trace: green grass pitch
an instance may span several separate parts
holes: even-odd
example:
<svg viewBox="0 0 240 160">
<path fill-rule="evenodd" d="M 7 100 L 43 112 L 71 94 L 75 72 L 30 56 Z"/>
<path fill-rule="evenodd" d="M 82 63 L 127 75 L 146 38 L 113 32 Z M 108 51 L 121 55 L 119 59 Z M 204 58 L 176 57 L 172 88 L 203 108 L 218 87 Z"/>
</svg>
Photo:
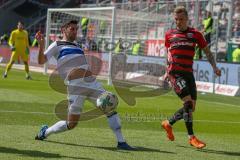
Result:
<svg viewBox="0 0 240 160">
<path fill-rule="evenodd" d="M 73 130 L 63 133 L 52 135 L 45 141 L 35 141 L 34 137 L 42 124 L 46 124 L 51 125 L 58 120 L 54 113 L 54 106 L 60 101 L 66 99 L 66 96 L 51 89 L 48 84 L 48 77 L 38 73 L 32 73 L 33 80 L 29 81 L 25 80 L 25 72 L 18 70 L 12 70 L 7 79 L 0 78 L 0 160 L 11 160 L 50 159 L 64 159 L 68 160 L 72 159 L 93 160 L 155 160 L 159 159 L 166 160 L 240 160 L 240 97 L 231 97 L 209 94 L 198 94 L 198 101 L 196 111 L 194 114 L 194 127 L 195 133 L 199 138 L 207 143 L 207 147 L 201 150 L 195 149 L 189 146 L 183 121 L 178 122 L 174 127 L 174 131 L 176 140 L 173 142 L 169 142 L 160 126 L 160 121 L 171 115 L 182 105 L 179 99 L 172 92 L 158 97 L 144 98 L 137 99 L 137 103 L 134 107 L 129 106 L 120 99 L 120 104 L 118 110 L 122 119 L 123 132 L 127 142 L 133 146 L 137 147 L 137 151 L 126 151 L 116 150 L 116 145 L 115 138 L 112 132 L 108 127 L 107 121 L 104 116 L 90 121 L 81 121 L 77 127 Z M 90 103 L 85 103 L 85 110 L 92 107 Z M 105 85 L 106 89 L 115 92 L 113 88 Z M 0 68 L 0 72 L 3 73 L 3 68 Z"/>
</svg>

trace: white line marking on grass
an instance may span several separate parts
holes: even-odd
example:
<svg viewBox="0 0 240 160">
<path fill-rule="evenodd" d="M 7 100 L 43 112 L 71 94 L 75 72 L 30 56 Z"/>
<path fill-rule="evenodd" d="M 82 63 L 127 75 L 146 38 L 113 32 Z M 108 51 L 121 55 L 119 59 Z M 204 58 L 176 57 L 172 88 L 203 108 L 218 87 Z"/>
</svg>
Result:
<svg viewBox="0 0 240 160">
<path fill-rule="evenodd" d="M 236 105 L 227 103 L 216 102 L 214 101 L 210 101 L 199 99 L 197 99 L 197 101 L 201 101 L 212 104 L 225 105 L 233 107 L 240 108 L 240 105 Z M 166 96 L 167 98 L 167 96 L 171 97 L 175 97 L 175 96 L 170 94 L 166 94 L 161 96 Z"/>
<path fill-rule="evenodd" d="M 233 107 L 240 108 L 240 106 L 238 105 L 230 104 L 226 103 L 216 102 L 208 101 L 199 99 L 199 101 L 202 101 L 207 103 L 214 104 L 225 105 Z"/>
<path fill-rule="evenodd" d="M 20 111 L 16 111 L 4 110 L 0 110 L 0 113 L 14 113 L 27 114 L 34 114 L 47 115 L 55 115 L 55 113 L 41 112 L 32 112 Z"/>
<path fill-rule="evenodd" d="M 20 111 L 16 111 L 4 110 L 0 110 L 0 113 L 15 113 L 26 114 L 30 114 L 45 115 L 62 115 L 60 114 L 65 115 L 67 114 L 63 112 L 61 113 L 59 113 L 57 114 L 53 112 L 54 113 L 44 112 L 32 112 Z M 90 117 L 95 117 L 99 115 L 97 114 L 98 115 L 90 114 L 92 115 L 88 115 L 88 117 L 92 116 Z"/>
<path fill-rule="evenodd" d="M 231 121 L 221 121 L 207 120 L 194 120 L 194 122 L 203 123 L 213 123 L 228 124 L 240 124 L 240 121 L 235 122 Z M 137 120 L 133 118 L 134 119 L 128 120 L 125 121 L 134 122 L 141 122 L 141 123 L 143 122 L 146 123 L 144 122 L 149 123 L 158 122 L 161 120 L 158 121 L 154 120 L 156 121 L 152 120 Z"/>
<path fill-rule="evenodd" d="M 125 118 L 127 117 L 121 117 L 123 120 L 131 122 L 131 121 L 134 122 L 158 122 L 163 120 L 165 119 L 153 117 L 152 118 L 148 117 L 147 118 L 145 117 L 131 117 Z M 235 121 L 237 122 L 231 121 L 224 121 L 208 120 L 193 120 L 194 122 L 207 123 L 214 123 L 229 124 L 240 124 L 240 121 Z M 182 119 L 181 121 L 183 121 Z"/>
<path fill-rule="evenodd" d="M 133 122 L 157 122 L 163 120 L 163 119 L 155 117 L 137 117 L 133 116 L 129 117 L 121 116 L 121 119 L 126 121 Z M 47 115 L 55 115 L 55 113 L 43 112 L 34 112 L 18 111 L 2 110 L 0 110 L 0 113 L 15 113 L 26 114 L 30 114 Z M 231 121 L 224 121 L 208 120 L 194 120 L 195 122 L 208 123 L 213 123 L 230 124 L 240 124 L 240 121 L 235 121 L 237 122 Z M 90 115 L 93 116 L 95 115 Z"/>
<path fill-rule="evenodd" d="M 234 121 L 222 121 L 208 120 L 195 120 L 193 121 L 200 122 L 211 123 L 215 123 L 228 124 L 240 124 L 240 121 L 232 122 Z"/>
</svg>

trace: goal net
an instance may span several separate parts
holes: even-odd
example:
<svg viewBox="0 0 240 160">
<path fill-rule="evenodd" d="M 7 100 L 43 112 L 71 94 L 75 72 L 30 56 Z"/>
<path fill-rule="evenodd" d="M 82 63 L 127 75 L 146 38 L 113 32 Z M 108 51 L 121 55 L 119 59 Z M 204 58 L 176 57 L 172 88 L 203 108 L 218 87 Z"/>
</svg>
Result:
<svg viewBox="0 0 240 160">
<path fill-rule="evenodd" d="M 165 13 L 166 5 L 159 9 L 163 12 L 160 17 L 158 11 L 150 12 L 149 13 L 148 6 L 141 6 L 141 8 L 134 6 L 122 5 L 120 6 L 108 7 L 86 8 L 62 9 L 49 9 L 47 17 L 47 27 L 46 31 L 47 39 L 47 47 L 53 41 L 61 39 L 62 35 L 60 29 L 62 23 L 73 19 L 79 21 L 79 29 L 77 37 L 77 42 L 84 48 L 93 72 L 97 72 L 97 75 L 108 78 L 110 85 L 111 81 L 112 75 L 124 75 L 117 78 L 124 79 L 130 76 L 131 70 L 134 70 L 131 72 L 146 72 L 147 69 L 158 76 L 158 71 L 154 64 L 142 65 L 142 63 L 149 63 L 144 60 L 146 56 L 164 56 L 164 45 L 163 40 L 164 32 L 170 25 L 169 15 Z M 57 63 L 53 61 L 50 61 L 47 67 L 52 68 Z M 130 63 L 133 65 L 125 65 Z M 134 45 L 138 43 L 140 45 Z"/>
<path fill-rule="evenodd" d="M 109 51 L 107 55 L 103 56 L 104 48 L 103 39 L 113 43 L 114 39 L 113 26 L 114 7 L 102 7 L 98 8 L 85 8 L 53 9 L 48 10 L 47 20 L 46 35 L 47 35 L 46 46 L 50 45 L 52 41 L 61 40 L 62 36 L 61 29 L 62 24 L 68 21 L 72 20 L 76 20 L 79 22 L 78 26 L 79 26 L 77 38 L 76 42 L 84 49 L 90 64 L 91 68 L 93 72 L 100 72 L 95 74 L 105 77 L 109 76 L 109 65 L 105 62 L 109 61 Z M 54 68 L 56 64 L 55 60 L 50 61 L 46 67 L 50 68 Z M 105 58 L 105 61 L 101 61 Z"/>
</svg>

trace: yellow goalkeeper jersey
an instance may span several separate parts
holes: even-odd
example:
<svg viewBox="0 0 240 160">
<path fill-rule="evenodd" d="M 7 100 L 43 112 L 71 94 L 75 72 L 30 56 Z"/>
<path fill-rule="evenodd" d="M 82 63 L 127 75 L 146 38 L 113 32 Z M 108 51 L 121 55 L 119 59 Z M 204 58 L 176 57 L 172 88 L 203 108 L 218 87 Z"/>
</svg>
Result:
<svg viewBox="0 0 240 160">
<path fill-rule="evenodd" d="M 17 29 L 15 30 L 13 30 L 10 37 L 9 41 L 9 45 L 14 46 L 15 48 L 15 52 L 18 54 L 22 54 L 26 53 L 26 50 L 28 46 L 29 48 L 28 33 L 26 30 L 19 31 L 21 30 Z"/>
</svg>

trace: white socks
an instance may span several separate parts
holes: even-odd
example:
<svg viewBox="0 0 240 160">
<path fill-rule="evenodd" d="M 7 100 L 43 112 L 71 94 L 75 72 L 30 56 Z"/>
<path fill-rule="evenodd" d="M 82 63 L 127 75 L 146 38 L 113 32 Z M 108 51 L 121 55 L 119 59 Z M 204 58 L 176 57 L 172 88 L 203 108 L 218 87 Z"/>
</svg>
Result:
<svg viewBox="0 0 240 160">
<path fill-rule="evenodd" d="M 114 133 L 116 137 L 118 142 L 125 142 L 125 141 L 123 137 L 121 130 L 121 122 L 119 117 L 118 114 L 115 114 L 109 117 L 108 118 L 108 122 L 110 127 Z M 47 137 L 51 134 L 54 133 L 58 133 L 63 132 L 68 130 L 67 123 L 67 121 L 60 121 L 56 123 L 52 126 L 47 129 L 45 133 L 45 137 Z"/>
<path fill-rule="evenodd" d="M 54 125 L 50 127 L 46 130 L 45 135 L 46 137 L 53 133 L 58 133 L 63 132 L 67 130 L 68 130 L 67 123 L 67 121 L 60 121 L 54 124 Z"/>
<path fill-rule="evenodd" d="M 118 142 L 125 142 L 125 141 L 122 134 L 121 129 L 121 122 L 119 117 L 118 114 L 115 114 L 109 117 L 108 118 L 109 125 L 112 130 L 114 133 L 116 137 Z"/>
</svg>

